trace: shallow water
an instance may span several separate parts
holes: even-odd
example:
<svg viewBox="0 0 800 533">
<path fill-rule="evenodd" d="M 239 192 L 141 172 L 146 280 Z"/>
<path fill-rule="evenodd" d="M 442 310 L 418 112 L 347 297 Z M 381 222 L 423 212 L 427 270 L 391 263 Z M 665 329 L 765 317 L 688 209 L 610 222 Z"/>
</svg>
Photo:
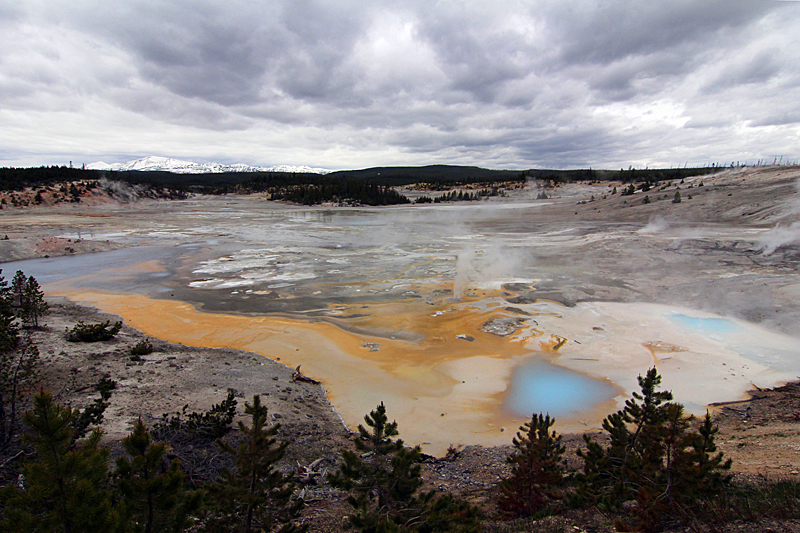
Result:
<svg viewBox="0 0 800 533">
<path fill-rule="evenodd" d="M 737 332 L 741 329 L 733 322 L 729 319 L 723 318 L 713 318 L 688 316 L 677 313 L 672 315 L 672 320 L 681 325 L 686 326 L 694 330 L 706 333 L 717 334 L 728 334 Z"/>
<path fill-rule="evenodd" d="M 637 387 L 636 376 L 657 364 L 665 383 L 690 410 L 701 411 L 708 402 L 738 399 L 754 383 L 764 388 L 793 378 L 800 373 L 800 348 L 796 338 L 696 308 L 707 300 L 702 290 L 685 291 L 685 299 L 657 305 L 642 292 L 689 260 L 652 232 L 637 233 L 638 226 L 538 220 L 537 212 L 545 203 L 506 200 L 502 203 L 384 208 L 302 208 L 269 203 L 256 199 L 212 198 L 118 210 L 114 213 L 125 227 L 64 232 L 85 239 L 116 239 L 133 247 L 110 252 L 1 264 L 6 279 L 18 269 L 36 277 L 49 293 L 62 294 L 118 314 L 147 333 L 187 344 L 239 347 L 278 359 L 324 381 L 336 410 L 353 426 L 380 401 L 385 401 L 407 441 L 425 443 L 429 451 L 438 452 L 455 443 L 505 444 L 511 437 L 500 430 L 529 420 L 531 412 L 544 411 L 558 418 L 560 429 L 593 429 Z M 510 320 L 516 329 L 485 327 L 495 319 Z"/>
<path fill-rule="evenodd" d="M 611 385 L 600 380 L 592 379 L 581 373 L 555 366 L 539 359 L 534 359 L 517 366 L 514 370 L 509 392 L 503 405 L 515 414 L 521 417 L 529 416 L 533 413 L 547 414 L 558 419 L 585 417 L 598 403 L 610 400 L 617 394 L 617 390 Z"/>
</svg>

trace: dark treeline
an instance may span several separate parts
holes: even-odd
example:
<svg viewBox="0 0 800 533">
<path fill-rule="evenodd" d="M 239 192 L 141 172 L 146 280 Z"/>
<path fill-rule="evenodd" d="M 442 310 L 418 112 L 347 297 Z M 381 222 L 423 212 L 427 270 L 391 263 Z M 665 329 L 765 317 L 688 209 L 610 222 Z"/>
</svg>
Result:
<svg viewBox="0 0 800 533">
<path fill-rule="evenodd" d="M 134 171 L 130 172 L 109 172 L 107 177 L 128 182 L 210 194 L 268 192 L 272 194 L 282 189 L 304 188 L 308 189 L 321 188 L 329 190 L 331 186 L 359 191 L 359 187 L 352 184 L 361 182 L 384 187 L 393 187 L 423 183 L 433 190 L 446 190 L 458 186 L 480 184 L 489 187 L 502 182 L 525 181 L 525 177 L 521 171 L 490 170 L 474 167 L 434 165 L 421 167 L 381 167 L 359 170 L 336 171 L 325 175 L 313 173 L 269 172 L 240 172 L 205 174 L 178 174 L 167 172 Z"/>
<path fill-rule="evenodd" d="M 12 168 L 4 167 L 0 168 L 0 191 L 19 191 L 27 187 L 50 185 L 62 182 L 88 180 L 97 180 L 104 174 L 99 171 L 84 170 L 65 166 L 53 166 L 47 167 L 43 166 L 34 168 Z"/>
<path fill-rule="evenodd" d="M 413 202 L 419 204 L 432 203 L 452 202 L 461 201 L 477 201 L 486 196 L 499 196 L 499 192 L 497 188 L 492 189 L 483 189 L 473 193 L 454 190 L 439 196 L 434 197 L 426 196 L 421 196 Z"/>
<path fill-rule="evenodd" d="M 237 192 L 243 183 L 247 182 L 253 178 L 253 174 L 276 174 L 278 180 L 285 179 L 292 174 L 274 173 L 250 173 L 242 172 L 220 173 L 188 174 L 175 173 L 166 171 L 110 171 L 104 173 L 105 177 L 112 180 L 156 188 L 167 188 L 184 192 L 207 194 L 221 194 Z"/>
<path fill-rule="evenodd" d="M 345 178 L 359 180 L 367 180 L 373 183 L 390 186 L 399 186 L 422 183 L 437 185 L 438 190 L 443 190 L 457 186 L 471 184 L 487 184 L 512 181 L 525 181 L 525 177 L 522 172 L 511 170 L 493 170 L 476 167 L 441 165 L 431 165 L 420 167 L 380 167 L 358 170 L 339 171 L 328 174 L 328 178 Z"/>
<path fill-rule="evenodd" d="M 352 203 L 373 206 L 403 204 L 410 202 L 408 198 L 389 187 L 367 182 L 344 179 L 336 179 L 314 184 L 307 184 L 277 188 L 271 192 L 270 199 L 288 201 L 305 205 L 313 205 L 325 202 L 334 202 L 348 204 Z"/>
<path fill-rule="evenodd" d="M 558 182 L 585 181 L 619 181 L 624 183 L 643 182 L 651 184 L 721 171 L 722 167 L 655 169 L 602 170 L 590 169 L 564 170 L 532 169 L 523 171 L 507 170 L 493 170 L 474 167 L 441 165 L 418 167 L 381 167 L 333 172 L 327 175 L 283 172 L 240 172 L 197 174 L 180 174 L 163 171 L 97 171 L 61 166 L 30 168 L 0 168 L 0 190 L 11 191 L 63 182 L 96 180 L 102 177 L 131 184 L 189 192 L 212 194 L 268 192 L 272 198 L 308 204 L 330 201 L 384 205 L 404 202 L 401 195 L 388 188 L 416 184 L 432 191 L 443 191 L 466 186 L 493 189 L 510 182 L 523 182 L 527 179 L 537 179 Z"/>
<path fill-rule="evenodd" d="M 333 172 L 327 175 L 305 174 L 258 173 L 250 179 L 235 186 L 236 192 L 268 192 L 271 199 L 288 201 L 308 205 L 318 204 L 324 202 L 336 202 L 345 204 L 382 205 L 404 204 L 410 201 L 404 196 L 391 188 L 395 187 L 422 183 L 429 190 L 447 190 L 454 187 L 479 184 L 485 187 L 496 188 L 500 183 L 524 181 L 525 177 L 518 171 L 499 171 L 470 167 L 437 165 L 422 167 L 383 167 L 359 170 Z M 447 202 L 457 199 L 448 197 Z"/>
</svg>

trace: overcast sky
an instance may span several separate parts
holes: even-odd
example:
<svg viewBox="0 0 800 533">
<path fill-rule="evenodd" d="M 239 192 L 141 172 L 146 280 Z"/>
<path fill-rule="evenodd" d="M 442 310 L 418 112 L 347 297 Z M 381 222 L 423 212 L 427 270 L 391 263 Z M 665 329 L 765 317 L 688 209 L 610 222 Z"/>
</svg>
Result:
<svg viewBox="0 0 800 533">
<path fill-rule="evenodd" d="M 460 164 L 499 168 L 610 168 L 741 162 L 776 157 L 800 160 L 800 2 L 763 0 L 434 1 L 256 0 L 197 1 L 139 0 L 114 1 L 0 0 L 0 166 L 31 166 L 102 161 L 113 163 L 157 155 L 199 162 L 306 165 L 334 169 L 390 165 Z"/>
</svg>

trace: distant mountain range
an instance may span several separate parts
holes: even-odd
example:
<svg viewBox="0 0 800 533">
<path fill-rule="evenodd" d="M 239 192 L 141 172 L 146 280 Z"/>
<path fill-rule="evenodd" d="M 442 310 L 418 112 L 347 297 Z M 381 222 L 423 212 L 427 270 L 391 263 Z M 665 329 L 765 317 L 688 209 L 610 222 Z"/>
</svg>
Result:
<svg viewBox="0 0 800 533">
<path fill-rule="evenodd" d="M 157 156 L 150 156 L 124 163 L 108 164 L 101 161 L 90 164 L 85 167 L 89 170 L 124 171 L 157 171 L 184 174 L 195 174 L 240 172 L 276 172 L 299 173 L 328 174 L 329 170 L 304 166 L 279 165 L 270 167 L 259 167 L 242 164 L 227 165 L 216 163 L 198 163 Z"/>
</svg>

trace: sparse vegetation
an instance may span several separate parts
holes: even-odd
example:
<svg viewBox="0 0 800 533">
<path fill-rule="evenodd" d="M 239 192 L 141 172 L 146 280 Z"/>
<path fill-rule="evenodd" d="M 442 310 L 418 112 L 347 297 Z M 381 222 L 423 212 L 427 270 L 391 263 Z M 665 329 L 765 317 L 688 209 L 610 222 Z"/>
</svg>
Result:
<svg viewBox="0 0 800 533">
<path fill-rule="evenodd" d="M 436 497 L 435 490 L 417 496 L 417 492 L 423 484 L 420 465 L 421 453 L 419 446 L 407 449 L 401 439 L 393 439 L 398 436 L 397 422 L 388 422 L 385 405 L 381 404 L 364 418 L 369 430 L 362 425 L 357 426 L 359 434 L 354 440 L 356 451 L 346 450 L 342 456 L 343 462 L 338 472 L 329 475 L 328 479 L 332 486 L 351 492 L 347 502 L 353 507 L 353 513 L 348 518 L 353 527 L 365 532 L 394 531 L 441 531 L 466 532 L 479 531 L 478 510 L 463 502 L 459 502 L 450 496 Z"/>
<path fill-rule="evenodd" d="M 617 529 L 653 531 L 660 529 L 666 522 L 693 519 L 699 513 L 722 504 L 731 480 L 725 472 L 731 468 L 731 462 L 718 453 L 714 439 L 717 430 L 708 414 L 698 426 L 693 416 L 684 416 L 683 405 L 672 402 L 672 393 L 658 390 L 661 379 L 654 367 L 643 377 L 639 377 L 640 392 L 634 392 L 623 409 L 608 416 L 602 423 L 610 441 L 606 447 L 584 434 L 585 449 L 577 451 L 584 464 L 566 494 L 571 506 L 581 508 L 594 507 L 617 514 Z M 557 435 L 547 433 L 553 421 L 540 415 L 523 427 L 514 442 L 517 451 L 510 459 L 515 466 L 514 473 L 501 484 L 500 506 L 515 515 L 537 516 L 551 513 L 565 493 L 566 471 L 560 461 L 564 450 Z"/>
<path fill-rule="evenodd" d="M 140 358 L 141 356 L 150 354 L 154 351 L 154 347 L 150 341 L 146 339 L 142 339 L 130 349 L 131 356 Z"/>
<path fill-rule="evenodd" d="M 112 325 L 110 321 L 96 324 L 85 324 L 79 321 L 72 329 L 67 331 L 67 339 L 71 342 L 97 342 L 111 340 L 121 330 L 122 322 L 118 321 Z"/>
<path fill-rule="evenodd" d="M 236 413 L 237 400 L 235 398 L 235 391 L 229 389 L 225 400 L 218 404 L 214 404 L 209 411 L 200 413 L 194 412 L 187 414 L 188 405 L 184 406 L 181 412 L 172 415 L 164 414 L 161 421 L 155 424 L 153 428 L 153 435 L 159 439 L 169 439 L 169 435 L 175 433 L 184 433 L 212 440 L 222 437 L 231 430 L 231 424 Z"/>
<path fill-rule="evenodd" d="M 216 439 L 216 446 L 228 460 L 209 477 L 188 479 L 183 450 L 174 451 L 154 435 L 188 431 L 212 444 L 208 420 L 228 434 L 236 405 L 234 392 L 208 412 L 168 417 L 151 433 L 140 419 L 122 442 L 124 453 L 109 472 L 108 450 L 100 446 L 98 425 L 115 383 L 103 379 L 95 388 L 102 396 L 83 412 L 56 404 L 49 392 L 36 395 L 34 409 L 24 416 L 28 430 L 24 441 L 34 447 L 22 467 L 25 485 L 11 483 L 0 489 L 0 531 L 225 531 L 304 531 L 310 523 L 299 514 L 305 503 L 289 474 L 276 468 L 290 444 L 277 440 L 279 426 L 267 424 L 267 411 L 257 395 L 244 408 L 252 424 L 240 424 L 233 438 Z M 714 439 L 717 430 L 709 416 L 699 421 L 684 415 L 681 404 L 673 403 L 671 393 L 658 390 L 660 377 L 654 368 L 639 378 L 641 391 L 603 422 L 608 444 L 585 437 L 584 468 L 575 475 L 566 467 L 561 437 L 552 430 L 554 419 L 538 414 L 521 427 L 513 441 L 515 452 L 508 457 L 513 472 L 498 484 L 498 509 L 507 517 L 526 516 L 525 531 L 547 528 L 545 516 L 569 512 L 569 506 L 581 508 L 583 514 L 601 510 L 604 522 L 613 519 L 618 530 L 656 531 L 677 526 L 722 528 L 734 521 L 800 519 L 800 483 L 793 480 L 761 480 L 752 484 L 732 484 L 727 473 L 731 463 L 717 452 Z M 331 485 L 349 492 L 350 524 L 356 531 L 480 532 L 483 516 L 478 508 L 434 490 L 422 491 L 421 450 L 404 446 L 382 403 L 366 417 L 354 442 L 355 450 L 344 450 L 339 470 L 328 476 Z M 570 523 L 579 527 L 581 518 L 573 513 Z M 168 453 L 181 458 L 165 461 Z M 447 457 L 459 455 L 452 447 Z"/>
</svg>

